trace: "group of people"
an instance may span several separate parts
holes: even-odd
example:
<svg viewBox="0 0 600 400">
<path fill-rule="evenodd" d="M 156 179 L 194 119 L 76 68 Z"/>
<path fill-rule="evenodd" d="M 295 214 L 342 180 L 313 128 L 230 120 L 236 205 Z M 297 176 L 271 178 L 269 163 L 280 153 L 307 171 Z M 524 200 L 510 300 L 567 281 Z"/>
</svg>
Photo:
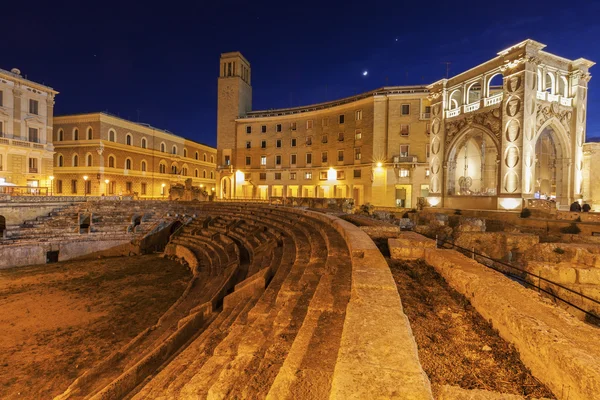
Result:
<svg viewBox="0 0 600 400">
<path fill-rule="evenodd" d="M 591 206 L 589 204 L 585 203 L 584 202 L 583 207 L 578 201 L 574 201 L 570 206 L 570 211 L 575 212 L 588 212 L 591 210 Z"/>
</svg>

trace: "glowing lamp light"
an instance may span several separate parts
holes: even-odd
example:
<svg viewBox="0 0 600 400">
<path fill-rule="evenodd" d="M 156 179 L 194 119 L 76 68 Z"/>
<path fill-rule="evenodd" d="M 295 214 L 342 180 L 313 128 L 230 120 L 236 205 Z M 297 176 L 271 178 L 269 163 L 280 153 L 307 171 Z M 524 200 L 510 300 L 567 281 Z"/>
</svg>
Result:
<svg viewBox="0 0 600 400">
<path fill-rule="evenodd" d="M 162 183 L 161 186 L 163 188 L 167 185 L 164 183 Z"/>
<path fill-rule="evenodd" d="M 243 182 L 245 180 L 245 176 L 243 172 L 239 170 L 237 170 L 235 174 L 235 178 L 237 182 Z"/>
<path fill-rule="evenodd" d="M 521 198 L 504 198 L 500 200 L 500 206 L 506 210 L 512 210 L 517 208 L 521 205 L 522 201 Z"/>
<path fill-rule="evenodd" d="M 203 188 L 205 186 L 202 184 L 200 184 L 200 188 Z"/>
<path fill-rule="evenodd" d="M 88 180 L 88 176 L 86 175 L 83 176 L 84 181 L 87 181 Z"/>
<path fill-rule="evenodd" d="M 215 190 L 214 186 L 213 188 L 211 188 L 212 191 L 216 191 Z"/>
<path fill-rule="evenodd" d="M 106 180 L 104 181 L 107 186 L 109 184 L 109 180 L 108 179 L 104 179 Z"/>
<path fill-rule="evenodd" d="M 54 180 L 54 176 L 49 176 L 49 178 L 52 182 Z"/>
<path fill-rule="evenodd" d="M 428 197 L 427 199 L 430 206 L 435 207 L 440 204 L 441 200 L 441 198 L 439 197 Z"/>
<path fill-rule="evenodd" d="M 338 180 L 337 179 L 337 174 L 336 170 L 332 167 L 331 166 L 327 172 L 327 180 L 332 181 Z"/>
<path fill-rule="evenodd" d="M 376 168 L 381 168 L 383 164 L 381 163 L 383 162 L 377 162 L 376 166 L 378 167 Z"/>
</svg>

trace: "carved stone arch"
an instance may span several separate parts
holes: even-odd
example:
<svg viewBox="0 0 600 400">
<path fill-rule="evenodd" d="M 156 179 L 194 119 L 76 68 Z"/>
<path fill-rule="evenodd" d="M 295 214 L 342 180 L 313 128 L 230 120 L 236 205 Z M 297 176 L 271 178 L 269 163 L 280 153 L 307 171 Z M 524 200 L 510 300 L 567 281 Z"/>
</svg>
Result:
<svg viewBox="0 0 600 400">
<path fill-rule="evenodd" d="M 498 151 L 500 151 L 501 145 L 500 141 L 495 133 L 486 127 L 482 125 L 475 123 L 470 123 L 461 129 L 454 137 L 451 142 L 446 144 L 445 151 L 445 155 L 444 159 L 448 161 L 451 154 L 451 150 L 455 149 L 457 144 L 461 140 L 466 136 L 466 134 L 473 130 L 478 129 L 482 131 L 487 134 L 491 138 L 495 145 Z"/>
<path fill-rule="evenodd" d="M 232 177 L 226 176 L 225 176 L 221 178 L 220 187 L 220 192 L 221 190 L 220 197 L 223 198 L 232 198 L 232 194 L 233 186 Z"/>
<path fill-rule="evenodd" d="M 558 118 L 551 116 L 539 126 L 531 142 L 535 156 L 535 163 L 531 170 L 531 179 L 535 191 L 544 194 L 556 196 L 557 206 L 567 206 L 572 200 L 573 190 L 577 184 L 572 178 L 573 168 L 581 170 L 583 160 L 576 160 L 568 132 Z M 542 137 L 549 138 L 545 142 L 541 140 Z M 549 148 L 548 142 L 552 144 Z M 549 182 L 544 186 L 544 182 Z"/>
<path fill-rule="evenodd" d="M 556 149 L 561 151 L 560 156 L 570 158 L 572 154 L 571 144 L 569 136 L 570 136 L 559 119 L 555 117 L 551 117 L 544 122 L 536 132 L 536 133 L 532 140 L 533 144 L 537 143 L 540 136 L 546 128 L 550 127 L 556 134 L 555 139 L 559 140 L 556 142 L 560 144 L 560 149 Z"/>
<path fill-rule="evenodd" d="M 445 165 L 446 169 L 445 184 L 445 195 L 476 196 L 495 196 L 497 192 L 500 173 L 499 163 L 501 150 L 501 143 L 497 136 L 484 125 L 470 123 L 462 128 L 448 145 L 445 152 Z"/>
<path fill-rule="evenodd" d="M 451 91 L 448 96 L 448 109 L 451 110 L 456 109 L 462 106 L 463 104 L 463 93 L 461 89 L 458 88 Z M 456 101 L 456 104 L 453 103 L 453 100 Z"/>
<path fill-rule="evenodd" d="M 497 71 L 497 72 L 487 75 L 485 79 L 485 83 L 484 88 L 485 86 L 485 94 L 484 92 L 485 97 L 490 97 L 491 95 L 491 85 L 494 78 L 499 77 L 497 76 L 503 77 L 503 75 L 501 71 Z"/>
<path fill-rule="evenodd" d="M 470 104 L 480 100 L 480 99 L 484 97 L 483 91 L 485 90 L 485 86 L 483 84 L 483 79 L 484 78 L 480 77 L 475 80 L 471 82 L 468 83 L 465 88 L 465 99 L 464 104 Z M 471 99 L 472 92 L 474 89 L 475 85 L 479 85 L 479 98 Z"/>
</svg>

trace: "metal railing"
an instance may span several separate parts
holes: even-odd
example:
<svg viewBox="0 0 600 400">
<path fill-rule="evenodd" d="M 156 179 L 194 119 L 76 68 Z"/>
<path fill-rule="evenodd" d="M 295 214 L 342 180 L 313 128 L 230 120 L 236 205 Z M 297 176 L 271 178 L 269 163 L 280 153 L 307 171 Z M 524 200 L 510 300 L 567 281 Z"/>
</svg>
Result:
<svg viewBox="0 0 600 400">
<path fill-rule="evenodd" d="M 49 188 L 47 187 L 42 187 L 20 186 L 0 186 L 0 194 L 6 194 L 16 196 L 47 196 Z"/>
<path fill-rule="evenodd" d="M 429 238 L 436 240 L 436 248 L 441 248 L 458 249 L 461 253 L 474 259 L 479 258 L 491 261 L 491 264 L 482 262 L 480 264 L 501 273 L 510 278 L 518 281 L 526 287 L 532 289 L 542 292 L 552 297 L 555 301 L 558 300 L 584 313 L 589 320 L 596 325 L 600 326 L 600 315 L 585 308 L 585 303 L 594 305 L 600 310 L 600 301 L 560 284 L 543 277 L 539 274 L 532 273 L 510 263 L 495 259 L 477 252 L 473 249 L 468 249 L 457 245 L 451 242 L 440 239 L 436 236 L 435 238 L 431 237 Z M 577 305 L 571 301 L 559 296 L 552 287 L 565 291 L 577 296 L 581 299 L 583 304 Z M 543 281 L 546 285 L 545 287 L 541 286 Z"/>
</svg>

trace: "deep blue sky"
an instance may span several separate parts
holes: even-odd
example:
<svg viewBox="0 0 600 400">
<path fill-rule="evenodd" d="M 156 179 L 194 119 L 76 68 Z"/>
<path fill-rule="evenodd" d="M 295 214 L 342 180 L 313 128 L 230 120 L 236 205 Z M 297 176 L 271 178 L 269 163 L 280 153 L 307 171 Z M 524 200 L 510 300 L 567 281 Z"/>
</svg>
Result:
<svg viewBox="0 0 600 400">
<path fill-rule="evenodd" d="M 300 2 L 206 1 L 186 2 L 98 2 L 86 7 L 83 1 L 70 4 L 34 0 L 27 2 L 6 2 L 3 7 L 0 69 L 17 67 L 32 80 L 45 83 L 61 92 L 56 99 L 55 115 L 105 110 L 133 120 L 139 120 L 210 145 L 216 144 L 216 92 L 220 53 L 240 50 L 251 63 L 253 76 L 253 109 L 279 108 L 332 100 L 383 86 L 430 83 L 445 76 L 445 61 L 451 62 L 450 76 L 495 56 L 497 52 L 526 38 L 532 38 L 547 45 L 547 51 L 572 59 L 581 57 L 600 62 L 600 1 L 543 1 L 494 2 L 426 1 L 414 2 L 390 1 Z M 592 68 L 588 104 L 588 137 L 600 137 L 600 68 Z"/>
</svg>

